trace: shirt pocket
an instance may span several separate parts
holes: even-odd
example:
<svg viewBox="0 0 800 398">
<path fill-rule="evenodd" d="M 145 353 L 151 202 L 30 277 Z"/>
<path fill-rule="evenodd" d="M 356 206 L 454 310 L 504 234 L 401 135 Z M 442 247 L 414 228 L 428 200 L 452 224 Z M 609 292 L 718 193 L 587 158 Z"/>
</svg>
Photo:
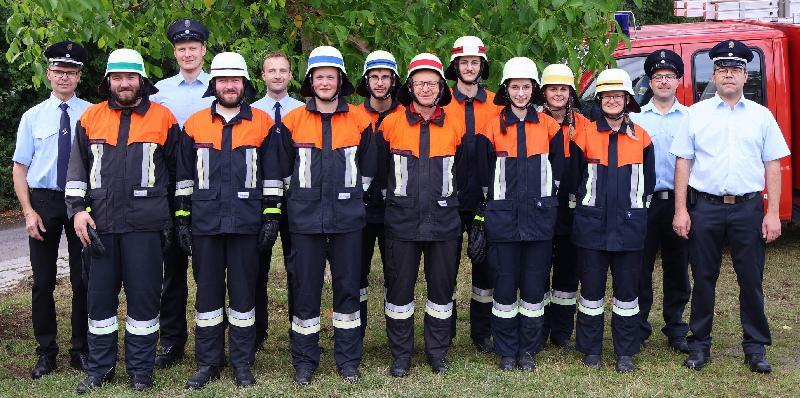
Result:
<svg viewBox="0 0 800 398">
<path fill-rule="evenodd" d="M 48 154 L 47 156 L 57 156 L 58 152 L 57 153 L 58 148 L 57 144 L 58 136 L 58 130 L 54 128 L 50 128 L 48 129 L 42 129 L 34 130 L 32 134 L 34 146 L 34 157 L 38 154 L 41 156 L 40 150 L 46 145 L 49 146 L 50 142 L 56 141 L 56 145 L 52 147 L 54 150 L 52 154 Z"/>
<path fill-rule="evenodd" d="M 126 217 L 128 225 L 135 229 L 162 229 L 168 227 L 170 223 L 169 204 L 167 198 L 167 190 L 162 187 L 133 187 L 129 201 L 129 211 Z"/>
</svg>

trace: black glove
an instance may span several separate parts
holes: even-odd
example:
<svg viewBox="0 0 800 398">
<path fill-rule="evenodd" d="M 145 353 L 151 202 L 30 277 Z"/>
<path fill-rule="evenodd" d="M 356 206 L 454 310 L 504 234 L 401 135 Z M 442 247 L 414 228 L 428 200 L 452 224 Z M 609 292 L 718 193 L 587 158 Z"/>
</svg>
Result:
<svg viewBox="0 0 800 398">
<path fill-rule="evenodd" d="M 486 258 L 487 248 L 487 244 L 485 228 L 485 224 L 482 212 L 478 212 L 473 221 L 468 234 L 468 242 L 467 253 L 473 264 L 481 264 Z"/>
<path fill-rule="evenodd" d="M 88 248 L 90 254 L 94 257 L 100 257 L 106 253 L 106 249 L 95 229 L 87 225 L 87 231 L 90 241 Z"/>
<path fill-rule="evenodd" d="M 161 239 L 162 249 L 162 253 L 167 253 L 167 252 L 173 244 L 173 235 L 174 233 L 172 228 L 167 228 L 162 230 Z"/>
<path fill-rule="evenodd" d="M 258 250 L 262 253 L 264 253 L 271 250 L 278 236 L 280 221 L 276 219 L 265 219 L 262 223 L 261 229 L 258 236 Z"/>
<path fill-rule="evenodd" d="M 177 238 L 179 247 L 188 255 L 191 256 L 192 254 L 192 235 L 191 228 L 188 222 L 179 222 L 175 229 L 175 233 Z"/>
</svg>

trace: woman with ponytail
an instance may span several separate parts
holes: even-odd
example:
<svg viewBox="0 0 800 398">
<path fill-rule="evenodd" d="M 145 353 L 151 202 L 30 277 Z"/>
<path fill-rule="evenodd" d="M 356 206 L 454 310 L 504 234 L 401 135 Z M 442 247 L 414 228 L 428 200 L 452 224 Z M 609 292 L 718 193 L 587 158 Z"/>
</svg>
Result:
<svg viewBox="0 0 800 398">
<path fill-rule="evenodd" d="M 575 195 L 567 189 L 560 189 L 558 193 L 559 204 L 553 246 L 552 282 L 546 277 L 545 293 L 549 291 L 550 299 L 545 311 L 545 331 L 542 342 L 543 345 L 548 337 L 554 346 L 569 350 L 574 348 L 571 339 L 574 328 L 578 282 L 576 251 L 570 237 L 572 226 L 573 210 L 575 206 Z M 570 158 L 571 147 L 576 145 L 574 140 L 577 134 L 584 135 L 592 127 L 591 122 L 577 111 L 578 98 L 575 89 L 574 74 L 566 64 L 551 64 L 543 70 L 541 79 L 544 101 L 543 112 L 551 116 L 558 122 L 560 127 L 556 138 L 557 142 L 563 142 L 562 154 L 565 159 Z"/>
<path fill-rule="evenodd" d="M 535 367 L 535 356 L 541 348 L 544 308 L 546 298 L 545 283 L 549 270 L 558 201 L 556 196 L 563 166 L 563 156 L 557 154 L 563 150 L 563 142 L 555 139 L 560 127 L 552 117 L 536 111 L 542 100 L 536 64 L 528 58 L 516 57 L 506 62 L 501 83 L 494 104 L 505 106 L 498 115 L 488 122 L 478 141 L 478 161 L 476 165 L 483 188 L 487 195 L 484 212 L 478 212 L 473 223 L 474 232 L 482 232 L 484 227 L 488 244 L 488 263 L 494 279 L 494 289 L 491 318 L 495 352 L 501 357 L 499 367 L 503 370 L 513 370 L 518 367 L 526 371 L 533 371 Z M 470 257 L 477 253 L 473 238 L 479 233 L 470 233 Z"/>
<path fill-rule="evenodd" d="M 655 166 L 653 145 L 646 131 L 631 121 L 627 114 L 641 110 L 633 97 L 631 79 L 626 71 L 619 69 L 607 69 L 597 76 L 596 91 L 602 114 L 585 134 L 577 134 L 574 139 L 577 150 L 571 157 L 577 170 L 576 202 L 571 237 L 577 249 L 578 271 L 580 290 L 576 328 L 576 349 L 584 354 L 583 363 L 594 369 L 600 369 L 604 322 L 604 301 L 607 275 L 610 267 L 613 280 L 612 319 L 612 335 L 618 373 L 634 371 L 633 355 L 640 350 L 639 310 L 637 292 L 647 224 L 647 210 L 655 183 Z"/>
</svg>

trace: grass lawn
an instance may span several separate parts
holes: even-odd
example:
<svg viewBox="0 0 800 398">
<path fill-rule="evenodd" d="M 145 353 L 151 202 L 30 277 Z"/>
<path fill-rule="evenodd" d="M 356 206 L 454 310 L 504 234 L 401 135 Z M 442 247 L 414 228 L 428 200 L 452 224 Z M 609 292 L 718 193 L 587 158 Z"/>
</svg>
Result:
<svg viewBox="0 0 800 398">
<path fill-rule="evenodd" d="M 321 366 L 311 386 L 300 388 L 293 385 L 291 362 L 287 333 L 288 328 L 285 277 L 279 253 L 275 253 L 270 281 L 270 334 L 265 351 L 258 351 L 254 371 L 259 384 L 251 389 L 236 389 L 229 367 L 220 380 L 203 390 L 189 392 L 182 387 L 194 369 L 193 339 L 191 334 L 186 356 L 180 365 L 155 373 L 156 388 L 148 394 L 137 394 L 130 390 L 122 361 L 118 364 L 116 380 L 92 394 L 96 396 L 156 396 L 161 397 L 194 396 L 205 397 L 236 396 L 303 397 L 310 396 L 401 397 L 435 396 L 462 397 L 507 396 L 513 397 L 612 396 L 747 396 L 800 397 L 800 294 L 800 231 L 785 231 L 784 237 L 770 246 L 765 274 L 766 309 L 772 330 L 773 344 L 767 353 L 775 371 L 767 376 L 751 373 L 743 362 L 736 281 L 729 259 L 725 259 L 718 287 L 714 334 L 713 362 L 700 372 L 683 368 L 684 355 L 667 350 L 665 337 L 657 331 L 636 358 L 637 371 L 622 376 L 614 371 L 614 359 L 608 326 L 611 311 L 607 311 L 603 369 L 595 372 L 583 366 L 577 353 L 559 351 L 549 346 L 538 356 L 536 373 L 530 374 L 521 372 L 503 373 L 496 368 L 496 356 L 477 353 L 468 338 L 470 284 L 468 260 L 463 256 L 459 280 L 458 335 L 450 352 L 451 372 L 444 376 L 433 375 L 426 364 L 422 347 L 422 307 L 425 298 L 424 283 L 417 285 L 416 345 L 411 377 L 397 380 L 388 376 L 390 356 L 386 340 L 382 301 L 380 262 L 376 257 L 371 275 L 370 314 L 360 383 L 353 385 L 344 384 L 336 373 L 332 357 L 331 288 L 326 284 L 323 299 L 323 326 L 320 343 L 327 349 L 321 359 Z M 30 317 L 30 288 L 21 287 L 0 297 L 0 396 L 58 397 L 74 395 L 74 386 L 84 376 L 68 367 L 69 329 L 69 281 L 63 278 L 56 288 L 60 348 L 57 372 L 38 381 L 30 380 L 29 371 L 35 360 L 35 344 Z M 663 327 L 658 298 L 650 317 L 655 331 Z M 655 277 L 656 297 L 660 297 L 660 276 L 658 267 Z M 186 313 L 192 327 L 194 314 L 192 310 Z M 189 302 L 194 302 L 192 285 Z"/>
</svg>

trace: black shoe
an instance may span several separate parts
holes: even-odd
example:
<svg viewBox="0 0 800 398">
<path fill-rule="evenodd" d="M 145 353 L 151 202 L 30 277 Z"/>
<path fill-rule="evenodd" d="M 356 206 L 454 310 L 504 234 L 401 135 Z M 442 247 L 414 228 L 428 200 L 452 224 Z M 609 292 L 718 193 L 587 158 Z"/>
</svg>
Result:
<svg viewBox="0 0 800 398">
<path fill-rule="evenodd" d="M 570 351 L 574 349 L 574 346 L 572 342 L 568 339 L 563 340 L 559 340 L 551 338 L 551 342 L 554 346 L 559 348 L 563 350 Z"/>
<path fill-rule="evenodd" d="M 601 355 L 586 354 L 583 358 L 583 363 L 588 367 L 597 370 L 599 370 L 601 366 Z"/>
<path fill-rule="evenodd" d="M 143 391 L 151 389 L 153 386 L 153 380 L 152 375 L 144 374 L 133 374 L 131 377 L 131 386 L 134 390 L 139 391 Z"/>
<path fill-rule="evenodd" d="M 84 372 L 88 372 L 88 357 L 86 353 L 82 353 L 72 355 L 69 364 L 74 369 Z"/>
<path fill-rule="evenodd" d="M 535 363 L 535 354 L 525 353 L 519 357 L 517 362 L 520 368 L 521 369 L 526 372 L 533 372 L 536 366 Z"/>
<path fill-rule="evenodd" d="M 305 386 L 310 384 L 313 378 L 314 370 L 307 368 L 299 368 L 295 370 L 293 378 L 294 383 L 298 385 Z"/>
<path fill-rule="evenodd" d="M 250 367 L 243 367 L 234 369 L 234 379 L 237 386 L 245 388 L 253 386 L 257 383 L 253 375 Z"/>
<path fill-rule="evenodd" d="M 338 369 L 338 373 L 346 383 L 353 384 L 357 383 L 360 379 L 360 374 L 357 367 L 351 367 L 342 368 Z"/>
<path fill-rule="evenodd" d="M 401 378 L 408 376 L 410 373 L 410 364 L 409 360 L 394 359 L 389 372 L 392 377 Z"/>
<path fill-rule="evenodd" d="M 163 369 L 171 366 L 177 363 L 183 358 L 184 354 L 184 346 L 166 346 L 160 348 L 157 353 L 155 359 L 155 369 Z"/>
<path fill-rule="evenodd" d="M 516 359 L 512 357 L 510 357 L 502 356 L 498 364 L 499 369 L 503 371 L 512 371 L 516 370 Z"/>
<path fill-rule="evenodd" d="M 437 374 L 445 374 L 449 371 L 449 367 L 447 363 L 444 358 L 439 358 L 441 359 L 433 359 L 429 361 L 430 366 L 433 372 Z"/>
<path fill-rule="evenodd" d="M 687 337 L 679 336 L 677 337 L 670 337 L 668 340 L 668 346 L 674 351 L 687 354 L 690 352 L 686 338 Z"/>
<path fill-rule="evenodd" d="M 684 362 L 684 366 L 691 369 L 700 370 L 709 362 L 711 361 L 710 354 L 710 350 L 698 350 L 696 351 L 691 351 L 688 356 Z"/>
<path fill-rule="evenodd" d="M 31 371 L 31 375 L 32 379 L 38 379 L 53 372 L 57 367 L 54 358 L 51 358 L 43 354 L 38 356 L 37 362 Z"/>
<path fill-rule="evenodd" d="M 493 346 L 493 342 L 490 337 L 483 338 L 473 339 L 473 344 L 480 352 L 485 353 L 493 353 L 494 349 Z"/>
<path fill-rule="evenodd" d="M 759 373 L 767 374 L 771 373 L 772 369 L 765 356 L 765 354 L 757 353 L 759 354 L 745 354 L 745 363 L 749 365 L 751 371 Z"/>
<path fill-rule="evenodd" d="M 84 394 L 92 390 L 100 387 L 104 384 L 111 381 L 115 375 L 115 371 L 113 368 L 103 376 L 87 376 L 86 378 L 76 385 L 76 389 L 75 390 L 77 394 Z"/>
<path fill-rule="evenodd" d="M 190 389 L 201 389 L 207 385 L 210 382 L 219 378 L 220 374 L 220 368 L 215 366 L 202 366 L 197 369 L 195 374 L 188 379 L 185 388 Z"/>
<path fill-rule="evenodd" d="M 618 356 L 616 363 L 616 371 L 620 373 L 626 373 L 634 371 L 635 368 L 632 356 Z"/>
</svg>

